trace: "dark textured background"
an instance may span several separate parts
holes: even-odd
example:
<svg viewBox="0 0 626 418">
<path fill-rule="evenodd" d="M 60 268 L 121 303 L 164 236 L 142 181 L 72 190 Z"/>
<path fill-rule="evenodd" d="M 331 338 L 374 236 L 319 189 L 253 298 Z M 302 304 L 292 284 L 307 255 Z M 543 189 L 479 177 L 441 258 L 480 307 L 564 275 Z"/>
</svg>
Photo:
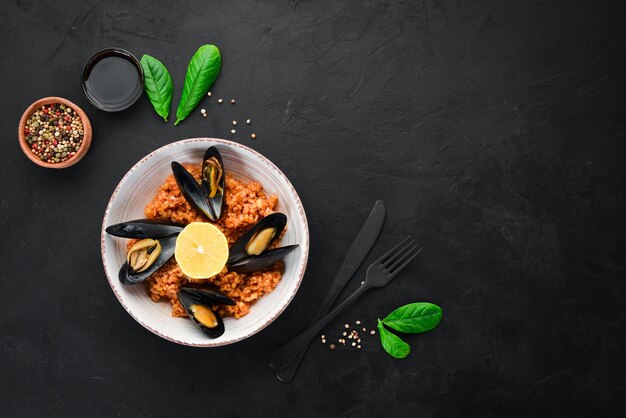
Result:
<svg viewBox="0 0 626 418">
<path fill-rule="evenodd" d="M 626 174 L 624 2 L 436 1 L 198 2 L 46 1 L 4 2 L 0 12 L 2 101 L 1 146 L 3 183 L 0 204 L 2 268 L 0 275 L 0 416 L 201 416 L 283 416 L 615 416 L 624 404 Z M 303 199 L 311 228 L 310 264 L 299 292 L 285 313 L 264 332 L 233 346 L 207 350 L 177 346 L 148 333 L 125 312 L 109 288 L 100 262 L 99 233 L 104 209 L 116 184 L 133 164 L 155 148 L 182 138 L 220 136 L 254 147 L 283 169 Z M 421 258 L 387 288 L 368 294 L 325 330 L 336 337 L 345 321 L 360 319 L 367 326 L 402 303 L 425 300 L 442 305 L 445 319 L 433 333 L 408 337 L 414 352 L 403 362 L 388 357 L 371 337 L 361 351 L 330 350 L 316 341 L 293 384 L 279 384 L 266 363 L 270 352 L 305 324 L 324 293 L 375 199 L 385 199 L 389 217 L 380 239 L 366 263 L 409 232 L 425 247 Z M 82 96 L 79 76 L 84 60 L 101 47 L 117 46 L 158 57 L 168 66 L 175 83 L 174 113 L 189 57 L 204 42 L 219 45 L 224 63 L 212 97 L 237 98 L 236 106 L 202 102 L 210 116 L 204 120 L 197 111 L 178 127 L 161 122 L 144 96 L 128 111 L 112 115 L 92 108 Z M 21 113 L 33 100 L 50 95 L 64 96 L 86 109 L 93 124 L 93 145 L 84 161 L 63 171 L 44 170 L 28 162 L 17 145 L 16 130 Z M 231 120 L 251 115 L 257 140 L 229 133 Z"/>
</svg>

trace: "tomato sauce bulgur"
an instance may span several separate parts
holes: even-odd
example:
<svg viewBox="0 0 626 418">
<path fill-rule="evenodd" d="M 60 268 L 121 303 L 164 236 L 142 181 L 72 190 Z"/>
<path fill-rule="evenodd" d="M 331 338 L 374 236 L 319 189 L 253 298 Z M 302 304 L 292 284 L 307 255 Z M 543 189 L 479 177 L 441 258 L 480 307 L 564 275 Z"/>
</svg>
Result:
<svg viewBox="0 0 626 418">
<path fill-rule="evenodd" d="M 193 280 L 185 277 L 175 260 L 171 259 L 145 281 L 152 301 L 168 300 L 172 306 L 172 316 L 179 317 L 188 316 L 178 300 L 177 293 L 180 287 L 192 283 L 209 282 L 235 301 L 237 305 L 216 307 L 221 315 L 239 318 L 248 314 L 252 304 L 263 295 L 272 291 L 280 281 L 282 274 L 281 263 L 259 272 L 244 274 L 228 271 L 226 267 L 217 275 L 206 280 Z M 224 213 L 216 225 L 226 236 L 229 246 L 249 227 L 264 217 L 274 212 L 278 202 L 278 196 L 268 195 L 264 192 L 261 184 L 257 182 L 243 182 L 227 174 L 226 179 Z M 196 212 L 183 197 L 173 176 L 171 174 L 160 187 L 154 197 L 146 206 L 144 210 L 146 217 L 150 219 L 169 221 L 186 225 L 192 222 L 206 222 L 207 220 Z M 200 177 L 200 167 L 185 164 L 186 169 L 199 181 Z M 273 249 L 279 245 L 280 238 L 272 245 Z"/>
</svg>

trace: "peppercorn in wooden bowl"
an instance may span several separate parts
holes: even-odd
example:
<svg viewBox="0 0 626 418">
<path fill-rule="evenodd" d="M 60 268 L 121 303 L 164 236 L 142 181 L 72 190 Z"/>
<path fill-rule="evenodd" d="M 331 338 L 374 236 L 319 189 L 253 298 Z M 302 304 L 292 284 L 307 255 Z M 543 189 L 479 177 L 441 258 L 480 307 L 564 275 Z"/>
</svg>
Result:
<svg viewBox="0 0 626 418">
<path fill-rule="evenodd" d="M 19 122 L 18 135 L 20 146 L 27 157 L 34 163 L 42 167 L 59 169 L 72 166 L 82 159 L 87 152 L 91 144 L 92 132 L 90 121 L 82 109 L 70 101 L 60 97 L 47 97 L 36 101 L 27 108 Z"/>
</svg>

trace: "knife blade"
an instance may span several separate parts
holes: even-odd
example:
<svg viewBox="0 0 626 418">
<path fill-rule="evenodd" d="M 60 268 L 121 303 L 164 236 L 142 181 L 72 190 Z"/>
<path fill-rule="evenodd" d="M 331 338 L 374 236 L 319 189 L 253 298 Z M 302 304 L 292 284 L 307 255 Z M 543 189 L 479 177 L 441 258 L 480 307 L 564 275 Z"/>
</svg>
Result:
<svg viewBox="0 0 626 418">
<path fill-rule="evenodd" d="M 336 276 L 328 290 L 316 313 L 311 322 L 313 323 L 326 314 L 348 282 L 360 266 L 378 238 L 385 220 L 386 210 L 383 200 L 377 200 L 366 221 L 351 246 Z M 309 346 L 307 344 L 291 363 L 283 364 L 277 359 L 270 358 L 270 365 L 273 369 L 278 370 L 277 375 L 278 379 L 284 382 L 290 381 L 294 376 Z"/>
</svg>

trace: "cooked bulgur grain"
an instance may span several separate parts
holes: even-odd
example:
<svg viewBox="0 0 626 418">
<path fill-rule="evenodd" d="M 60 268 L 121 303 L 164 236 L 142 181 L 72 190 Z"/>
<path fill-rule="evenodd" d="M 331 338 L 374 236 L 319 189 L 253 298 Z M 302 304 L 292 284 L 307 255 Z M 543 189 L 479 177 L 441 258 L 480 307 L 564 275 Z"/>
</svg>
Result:
<svg viewBox="0 0 626 418">
<path fill-rule="evenodd" d="M 195 281 L 186 278 L 173 258 L 157 271 L 146 281 L 151 299 L 156 302 L 162 299 L 169 300 L 172 306 L 172 316 L 181 317 L 187 316 L 177 297 L 178 288 L 185 285 L 206 282 L 212 283 L 236 302 L 234 306 L 221 306 L 217 307 L 221 315 L 239 318 L 249 313 L 250 306 L 263 295 L 272 291 L 280 281 L 282 273 L 280 262 L 264 271 L 244 274 L 228 271 L 226 267 L 221 273 L 207 280 Z M 215 225 L 225 234 L 230 246 L 250 226 L 266 216 L 274 212 L 278 202 L 277 196 L 265 194 L 259 182 L 244 182 L 227 175 L 226 180 L 224 215 Z M 144 211 L 147 218 L 170 221 L 183 224 L 207 221 L 188 204 L 182 195 L 173 176 L 169 176 L 161 186 L 154 197 L 147 205 Z M 186 169 L 198 180 L 200 179 L 200 167 L 185 165 Z M 280 238 L 272 245 L 272 249 L 279 245 Z"/>
</svg>

